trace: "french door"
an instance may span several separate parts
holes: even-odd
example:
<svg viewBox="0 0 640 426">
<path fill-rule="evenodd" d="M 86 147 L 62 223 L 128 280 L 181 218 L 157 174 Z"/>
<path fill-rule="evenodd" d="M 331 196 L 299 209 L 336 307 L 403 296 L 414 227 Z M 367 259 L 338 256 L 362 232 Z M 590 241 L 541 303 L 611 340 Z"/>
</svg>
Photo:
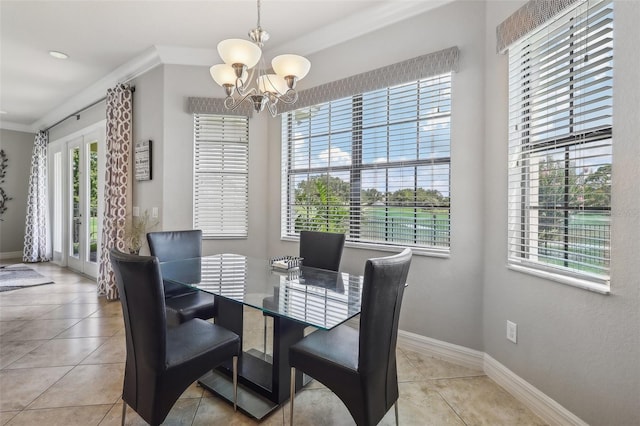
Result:
<svg viewBox="0 0 640 426">
<path fill-rule="evenodd" d="M 102 192 L 104 169 L 103 153 L 104 128 L 99 126 L 72 135 L 65 140 L 57 142 L 49 152 L 51 176 L 50 195 L 51 202 L 53 255 L 55 261 L 76 271 L 95 278 L 98 270 L 102 215 Z"/>
</svg>

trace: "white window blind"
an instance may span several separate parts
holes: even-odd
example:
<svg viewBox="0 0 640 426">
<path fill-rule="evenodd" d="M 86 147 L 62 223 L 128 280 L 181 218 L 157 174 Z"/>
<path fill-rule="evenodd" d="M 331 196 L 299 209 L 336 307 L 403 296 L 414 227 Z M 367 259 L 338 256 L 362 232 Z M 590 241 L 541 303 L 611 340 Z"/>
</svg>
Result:
<svg viewBox="0 0 640 426">
<path fill-rule="evenodd" d="M 578 4 L 515 43 L 509 50 L 509 169 L 508 254 L 510 264 L 546 271 L 608 285 L 610 256 L 612 132 L 613 28 L 613 2 L 592 0 Z"/>
<path fill-rule="evenodd" d="M 203 230 L 203 237 L 216 238 L 243 238 L 248 236 L 248 117 L 201 114 L 194 114 L 194 228 Z"/>
<path fill-rule="evenodd" d="M 377 90 L 300 109 L 283 114 L 283 183 L 282 236 L 294 236 L 304 229 L 347 233 L 347 241 L 387 245 L 401 245 L 448 250 L 450 237 L 450 146 L 451 72 L 393 87 Z"/>
</svg>

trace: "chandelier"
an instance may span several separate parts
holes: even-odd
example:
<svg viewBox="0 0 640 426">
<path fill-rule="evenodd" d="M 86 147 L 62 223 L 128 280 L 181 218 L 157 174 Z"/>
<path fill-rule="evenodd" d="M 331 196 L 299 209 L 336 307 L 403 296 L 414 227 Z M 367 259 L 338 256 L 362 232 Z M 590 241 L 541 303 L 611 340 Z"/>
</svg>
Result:
<svg viewBox="0 0 640 426">
<path fill-rule="evenodd" d="M 277 103 L 292 104 L 297 101 L 298 95 L 295 89 L 296 82 L 306 76 L 310 69 L 311 65 L 309 60 L 301 56 L 292 54 L 284 54 L 273 58 L 271 65 L 274 73 L 268 73 L 261 49 L 270 36 L 268 32 L 262 29 L 260 23 L 260 0 L 257 0 L 257 27 L 249 31 L 248 35 L 251 41 L 240 39 L 227 39 L 220 42 L 217 47 L 218 52 L 224 64 L 213 65 L 210 69 L 210 74 L 214 81 L 224 89 L 226 96 L 224 103 L 225 107 L 230 110 L 235 110 L 245 101 L 250 102 L 257 113 L 261 112 L 266 107 L 274 118 L 277 114 Z"/>
</svg>

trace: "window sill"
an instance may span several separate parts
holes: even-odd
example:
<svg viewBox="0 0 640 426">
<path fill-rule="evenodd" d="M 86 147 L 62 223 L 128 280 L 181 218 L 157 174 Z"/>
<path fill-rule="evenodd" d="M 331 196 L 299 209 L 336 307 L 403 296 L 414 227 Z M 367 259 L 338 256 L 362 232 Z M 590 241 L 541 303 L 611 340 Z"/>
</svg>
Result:
<svg viewBox="0 0 640 426">
<path fill-rule="evenodd" d="M 531 275 L 541 278 L 578 288 L 605 295 L 610 295 L 610 286 L 602 283 L 598 283 L 584 279 L 562 275 L 557 273 L 536 269 L 520 265 L 508 264 L 507 268 L 514 271 Z"/>
<path fill-rule="evenodd" d="M 411 248 L 413 254 L 419 256 L 442 258 L 446 259 L 450 258 L 450 250 L 442 249 L 442 250 L 423 248 L 419 248 L 410 246 L 392 245 L 387 245 L 366 243 L 350 242 L 345 242 L 345 247 L 359 249 L 377 251 L 390 252 L 397 253 L 406 247 Z M 298 242 L 300 238 L 287 236 L 283 236 L 280 240 L 285 241 Z"/>
</svg>

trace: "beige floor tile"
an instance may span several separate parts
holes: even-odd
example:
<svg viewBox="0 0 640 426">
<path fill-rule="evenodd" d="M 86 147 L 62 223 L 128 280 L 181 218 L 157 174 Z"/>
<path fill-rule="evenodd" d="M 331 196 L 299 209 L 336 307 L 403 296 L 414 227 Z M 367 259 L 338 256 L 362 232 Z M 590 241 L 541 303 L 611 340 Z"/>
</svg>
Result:
<svg viewBox="0 0 640 426">
<path fill-rule="evenodd" d="M 79 321 L 79 319 L 54 319 L 52 320 L 31 320 L 21 328 L 12 330 L 0 336 L 0 341 L 31 340 L 52 339 L 59 335 L 67 329 L 71 327 Z"/>
<path fill-rule="evenodd" d="M 400 397 L 398 402 L 399 424 L 406 426 L 431 426 L 447 425 L 464 426 L 465 424 L 455 412 L 437 392 L 431 389 L 431 382 L 413 382 L 411 383 L 400 383 L 399 386 Z M 383 426 L 395 426 L 395 409 L 392 407 L 378 425 Z"/>
<path fill-rule="evenodd" d="M 26 324 L 26 320 L 19 320 L 15 321 L 0 321 L 0 336 L 5 333 L 13 329 L 22 327 Z"/>
<path fill-rule="evenodd" d="M 68 407 L 47 409 L 31 410 L 25 410 L 21 412 L 6 425 L 11 426 L 31 426 L 36 425 L 59 426 L 87 426 L 98 425 L 105 416 L 111 407 L 111 405 L 92 405 L 94 406 L 76 407 Z"/>
<path fill-rule="evenodd" d="M 77 338 L 75 339 L 54 339 L 46 342 L 22 357 L 17 361 L 6 367 L 11 369 L 18 368 L 64 366 L 73 366 L 79 363 L 106 341 L 106 338 Z"/>
<path fill-rule="evenodd" d="M 311 425 L 316 426 L 351 426 L 355 424 L 349 412 L 346 407 L 342 402 L 334 393 L 327 389 L 306 389 L 296 394 L 294 401 L 294 425 L 299 426 Z M 288 401 L 283 407 L 284 413 L 284 424 L 289 426 L 290 410 Z"/>
<path fill-rule="evenodd" d="M 102 345 L 82 361 L 81 364 L 103 364 L 122 363 L 126 361 L 126 341 L 123 333 L 117 333 L 112 337 L 108 338 Z"/>
<path fill-rule="evenodd" d="M 277 410 L 262 421 L 259 422 L 241 413 L 240 411 L 234 412 L 232 405 L 215 397 L 206 397 L 202 398 L 193 422 L 193 426 L 218 425 L 236 426 L 245 425 L 255 425 L 259 424 L 262 426 L 279 426 L 283 425 L 283 416 L 281 408 Z"/>
<path fill-rule="evenodd" d="M 57 308 L 57 305 L 44 305 L 42 306 L 2 306 L 0 309 L 0 321 L 32 320 L 37 318 L 40 316 Z"/>
<path fill-rule="evenodd" d="M 102 317 L 100 318 L 85 318 L 56 337 L 59 338 L 97 337 L 110 337 L 115 335 L 119 330 L 124 328 L 124 323 L 122 319 L 117 317 Z"/>
<path fill-rule="evenodd" d="M 35 306 L 36 305 L 60 305 L 70 303 L 79 296 L 74 293 L 45 293 L 40 289 L 48 288 L 54 286 L 55 284 L 40 286 L 31 288 L 21 289 L 10 297 L 3 298 L 0 303 L 2 303 L 0 306 L 23 305 Z M 39 291 L 35 293 L 34 288 Z"/>
<path fill-rule="evenodd" d="M 99 305 L 95 304 L 81 303 L 72 303 L 70 304 L 66 304 L 59 307 L 42 315 L 39 319 L 51 319 L 74 318 L 82 319 L 92 314 L 98 310 Z"/>
<path fill-rule="evenodd" d="M 520 426 L 533 425 L 544 425 L 545 423 L 532 412 L 489 378 L 485 377 L 475 377 L 473 378 L 447 379 L 434 381 L 433 386 L 463 420 L 466 424 L 481 425 L 516 425 Z"/>
<path fill-rule="evenodd" d="M 169 426 L 188 426 L 192 425 L 193 420 L 201 400 L 199 399 L 179 399 L 174 405 L 162 425 Z M 121 426 L 122 401 L 120 399 L 111 409 L 99 425 L 102 426 Z M 125 422 L 126 426 L 147 426 L 147 423 L 136 413 L 129 407 L 127 407 Z M 210 423 L 211 426 L 216 423 Z"/>
<path fill-rule="evenodd" d="M 33 409 L 63 407 L 108 404 L 113 404 L 121 397 L 124 372 L 124 364 L 105 364 L 101 365 L 85 365 L 77 366 L 29 405 L 29 409 Z"/>
<path fill-rule="evenodd" d="M 197 382 L 195 382 L 191 385 L 190 385 L 180 397 L 180 399 L 191 398 L 200 398 L 203 396 L 204 392 L 204 388 L 197 384 Z"/>
<path fill-rule="evenodd" d="M 423 380 L 423 376 L 419 370 L 410 362 L 408 358 L 403 351 L 397 349 L 396 354 L 396 358 L 398 381 L 401 382 L 410 382 Z"/>
<path fill-rule="evenodd" d="M 101 303 L 99 309 L 91 315 L 92 318 L 99 317 L 118 317 L 122 318 L 122 309 L 121 304 L 118 300 L 113 302 L 106 302 Z"/>
<path fill-rule="evenodd" d="M 70 371 L 72 367 L 48 367 L 46 368 L 37 368 L 13 370 L 0 370 L 0 398 L 0 411 L 21 410 L 25 408 L 34 400 Z"/>
<path fill-rule="evenodd" d="M 3 342 L 0 346 L 0 369 L 2 369 L 21 358 L 48 341 L 49 340 L 30 340 L 28 341 L 9 341 Z"/>
<path fill-rule="evenodd" d="M 17 415 L 21 411 L 3 411 L 5 412 L 0 412 L 0 426 L 3 426 L 7 424 L 11 419 Z"/>
<path fill-rule="evenodd" d="M 423 380 L 446 378 L 470 377 L 481 376 L 485 375 L 483 371 L 469 368 L 431 357 L 408 350 L 403 350 L 406 357 L 409 362 L 421 376 Z"/>
</svg>

